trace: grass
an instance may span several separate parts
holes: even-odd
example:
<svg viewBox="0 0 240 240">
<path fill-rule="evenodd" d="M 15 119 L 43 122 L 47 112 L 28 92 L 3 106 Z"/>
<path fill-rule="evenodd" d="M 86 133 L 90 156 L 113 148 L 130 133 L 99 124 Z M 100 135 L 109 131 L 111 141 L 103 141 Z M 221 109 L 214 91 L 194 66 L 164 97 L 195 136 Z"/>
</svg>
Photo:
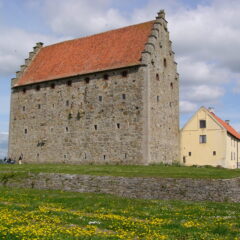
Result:
<svg viewBox="0 0 240 240">
<path fill-rule="evenodd" d="M 0 188 L 1 193 L 0 200 L 0 239 L 5 240 L 22 240 L 26 239 L 45 240 L 69 240 L 84 239 L 88 240 L 115 239 L 144 239 L 148 240 L 152 239 L 179 240 L 236 240 L 240 239 L 240 203 L 221 203 L 174 201 L 127 199 L 101 194 L 91 194 L 73 193 L 57 191 L 47 191 Z"/>
<path fill-rule="evenodd" d="M 240 177 L 240 169 L 234 169 L 236 170 L 218 168 L 210 167 L 203 167 L 199 168 L 195 167 L 175 166 L 156 165 L 144 166 L 126 165 L 128 166 L 116 165 L 78 165 L 56 164 L 32 164 L 16 165 L 0 164 L 0 172 L 8 171 L 21 173 L 23 174 L 28 172 L 37 173 L 41 172 L 52 173 L 82 174 L 104 176 L 112 176 L 135 177 L 151 177 L 174 178 L 180 178 L 211 179 L 226 179 L 231 178 Z"/>
</svg>

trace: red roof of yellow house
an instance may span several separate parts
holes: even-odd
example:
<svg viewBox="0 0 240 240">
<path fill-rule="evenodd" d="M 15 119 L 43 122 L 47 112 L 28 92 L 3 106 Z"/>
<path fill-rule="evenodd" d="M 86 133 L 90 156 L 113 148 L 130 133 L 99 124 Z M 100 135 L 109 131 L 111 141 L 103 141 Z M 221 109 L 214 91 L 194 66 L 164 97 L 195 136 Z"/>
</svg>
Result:
<svg viewBox="0 0 240 240">
<path fill-rule="evenodd" d="M 235 137 L 239 139 L 240 139 L 240 134 L 230 125 L 217 116 L 213 113 L 211 111 L 212 116 L 226 129 L 228 133 L 229 133 Z"/>
<path fill-rule="evenodd" d="M 122 28 L 90 36 L 67 41 L 43 47 L 41 49 L 37 54 L 31 63 L 17 82 L 15 86 L 19 86 L 72 76 L 105 70 L 137 65 L 141 63 L 141 53 L 144 49 L 144 46 L 147 41 L 153 27 L 154 21 L 153 21 L 143 23 Z"/>
</svg>

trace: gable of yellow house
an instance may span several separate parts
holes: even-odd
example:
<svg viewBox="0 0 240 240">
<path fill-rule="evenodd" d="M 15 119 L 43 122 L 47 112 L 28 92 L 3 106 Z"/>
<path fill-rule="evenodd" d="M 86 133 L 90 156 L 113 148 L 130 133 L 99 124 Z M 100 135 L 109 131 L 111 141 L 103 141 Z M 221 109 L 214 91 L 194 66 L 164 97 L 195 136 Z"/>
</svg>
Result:
<svg viewBox="0 0 240 240">
<path fill-rule="evenodd" d="M 194 165 L 205 166 L 203 165 L 220 166 L 227 168 L 236 168 L 240 159 L 239 156 L 238 151 L 240 139 L 238 134 L 229 124 L 229 126 L 223 121 L 214 114 L 211 110 L 207 110 L 205 107 L 201 107 L 194 115 L 186 124 L 181 131 L 181 162 L 184 164 L 189 166 Z"/>
</svg>

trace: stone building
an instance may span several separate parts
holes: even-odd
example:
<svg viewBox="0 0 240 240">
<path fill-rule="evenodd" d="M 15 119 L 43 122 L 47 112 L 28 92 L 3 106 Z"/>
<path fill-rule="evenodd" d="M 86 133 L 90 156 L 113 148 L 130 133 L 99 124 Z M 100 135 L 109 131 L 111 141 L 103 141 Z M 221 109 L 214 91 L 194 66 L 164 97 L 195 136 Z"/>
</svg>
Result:
<svg viewBox="0 0 240 240">
<path fill-rule="evenodd" d="M 59 43 L 44 47 L 42 43 L 37 43 L 34 49 L 16 74 L 16 78 L 12 79 L 11 114 L 9 144 L 9 157 L 18 160 L 22 154 L 22 162 L 46 163 L 61 162 L 65 163 L 115 163 L 130 164 L 171 163 L 179 160 L 180 153 L 179 140 L 179 78 L 176 68 L 164 11 L 160 11 L 155 20 L 90 36 Z"/>
</svg>

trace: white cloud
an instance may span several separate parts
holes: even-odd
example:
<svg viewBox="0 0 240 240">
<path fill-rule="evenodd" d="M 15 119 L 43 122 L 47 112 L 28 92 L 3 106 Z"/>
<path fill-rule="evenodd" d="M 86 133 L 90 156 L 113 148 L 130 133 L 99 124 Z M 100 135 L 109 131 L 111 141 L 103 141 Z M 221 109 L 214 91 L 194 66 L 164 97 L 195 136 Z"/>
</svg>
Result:
<svg viewBox="0 0 240 240">
<path fill-rule="evenodd" d="M 0 42 L 0 70 L 1 76 L 6 76 L 11 75 L 15 76 L 13 74 L 20 69 L 20 65 L 24 64 L 24 59 L 28 57 L 28 53 L 32 50 L 36 43 L 41 41 L 47 44 L 53 43 L 59 40 L 57 38 L 48 36 L 35 33 L 31 33 L 20 29 L 8 28 L 7 29 L 0 26 L 1 35 Z"/>
<path fill-rule="evenodd" d="M 0 102 L 4 104 L 1 104 L 0 113 L 0 115 L 7 115 L 9 114 L 10 104 L 10 96 L 0 96 Z"/>
<path fill-rule="evenodd" d="M 199 102 L 200 104 L 204 102 L 212 102 L 218 99 L 224 95 L 224 89 L 219 87 L 214 87 L 206 85 L 199 85 L 201 86 L 196 86 L 184 87 L 182 93 L 182 99 L 185 99 L 189 101 L 189 100 L 195 102 Z"/>
<path fill-rule="evenodd" d="M 6 156 L 7 155 L 8 141 L 8 133 L 2 133 L 4 132 L 0 133 L 0 158 L 2 158 Z"/>
<path fill-rule="evenodd" d="M 183 113 L 187 113 L 195 111 L 197 109 L 197 105 L 192 103 L 188 101 L 180 101 L 180 112 Z"/>
<path fill-rule="evenodd" d="M 191 59 L 191 56 L 185 56 L 177 58 L 177 61 L 179 65 L 179 71 L 181 79 L 181 83 L 184 85 L 190 84 L 193 85 L 199 85 L 204 83 L 213 84 L 219 84 L 227 82 L 231 79 L 228 78 L 233 74 L 227 69 L 221 68 L 213 64 L 202 61 L 199 61 Z"/>
<path fill-rule="evenodd" d="M 75 35 L 78 36 L 82 36 L 87 34 L 100 32 L 109 29 L 120 27 L 128 24 L 128 22 L 121 14 L 118 9 L 113 9 L 108 5 L 112 2 L 108 0 L 97 0 L 93 1 L 81 0 L 70 0 L 66 1 L 58 0 L 54 0 L 50 1 L 45 1 L 45 8 L 50 25 L 55 33 Z"/>
</svg>

